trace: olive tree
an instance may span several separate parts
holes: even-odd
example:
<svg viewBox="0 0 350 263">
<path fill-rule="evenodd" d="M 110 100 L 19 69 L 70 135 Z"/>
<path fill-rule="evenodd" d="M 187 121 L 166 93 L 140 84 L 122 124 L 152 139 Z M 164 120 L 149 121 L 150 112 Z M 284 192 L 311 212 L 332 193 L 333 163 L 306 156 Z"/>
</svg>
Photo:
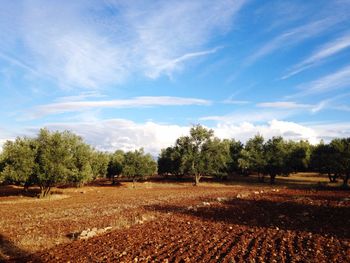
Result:
<svg viewBox="0 0 350 263">
<path fill-rule="evenodd" d="M 350 138 L 344 138 L 340 139 L 336 139 L 332 140 L 330 144 L 335 150 L 335 169 L 342 175 L 343 179 L 343 186 L 346 187 L 348 186 L 348 182 L 350 175 Z"/>
<path fill-rule="evenodd" d="M 157 161 L 158 167 L 158 173 L 161 175 L 170 175 L 168 174 L 179 176 L 180 174 L 180 166 L 181 160 L 180 156 L 177 151 L 176 153 L 176 148 L 174 147 L 168 147 L 164 149 L 162 149 Z"/>
<path fill-rule="evenodd" d="M 327 174 L 330 181 L 331 182 L 336 182 L 341 172 L 339 168 L 341 168 L 337 165 L 337 161 L 338 155 L 336 149 L 330 144 L 326 144 L 322 142 L 321 143 L 315 146 L 312 151 L 310 163 L 313 170 L 316 171 L 321 174 Z"/>
<path fill-rule="evenodd" d="M 209 141 L 213 138 L 214 134 L 213 130 L 207 129 L 200 125 L 196 125 L 190 129 L 190 136 L 184 136 L 177 139 L 175 147 L 176 147 L 181 155 L 181 163 L 180 167 L 183 172 L 192 175 L 194 178 L 194 185 L 198 185 L 202 176 L 207 172 L 208 164 L 208 152 L 213 149 L 209 146 Z"/>
<path fill-rule="evenodd" d="M 282 174 L 285 170 L 286 163 L 285 162 L 287 154 L 286 144 L 285 143 L 282 137 L 274 137 L 270 139 L 269 139 L 264 146 L 266 162 L 265 168 L 265 172 L 270 175 L 270 182 L 271 184 L 275 183 L 275 177 L 278 175 Z"/>
<path fill-rule="evenodd" d="M 75 186 L 80 187 L 93 179 L 93 172 L 91 164 L 92 158 L 93 153 L 91 147 L 83 142 L 81 137 L 75 135 L 71 133 L 65 133 L 67 147 L 67 151 L 70 151 L 72 158 L 68 165 L 69 165 L 70 171 L 68 175 L 67 181 L 74 184 Z"/>
<path fill-rule="evenodd" d="M 2 170 L 1 174 L 4 180 L 13 183 L 24 185 L 26 190 L 31 183 L 35 174 L 36 168 L 36 163 L 37 145 L 34 139 L 26 138 L 27 137 L 21 138 L 18 137 L 15 141 L 8 141 L 4 143 L 3 150 L 1 159 L 2 166 Z"/>
<path fill-rule="evenodd" d="M 108 154 L 107 153 L 94 150 L 91 154 L 91 158 L 90 163 L 92 169 L 93 179 L 95 179 L 99 177 L 106 177 L 108 173 L 108 166 L 110 159 Z"/>
<path fill-rule="evenodd" d="M 210 175 L 214 175 L 222 178 L 223 175 L 227 175 L 228 170 L 228 166 L 231 160 L 230 151 L 230 140 L 221 140 L 215 137 L 208 140 L 203 144 L 202 151 L 202 157 L 204 166 L 203 173 Z"/>
<path fill-rule="evenodd" d="M 115 182 L 115 176 L 118 176 L 122 174 L 123 169 L 123 165 L 125 158 L 125 154 L 122 150 L 118 150 L 109 156 L 109 160 L 107 170 L 107 174 L 108 178 L 112 179 L 112 183 L 114 186 Z"/>
<path fill-rule="evenodd" d="M 122 175 L 128 178 L 131 178 L 134 184 L 137 180 L 142 179 L 148 176 L 151 176 L 157 173 L 157 164 L 150 154 L 145 154 L 143 149 L 141 148 L 140 150 L 130 151 L 125 153 L 124 156 L 124 160 L 122 166 Z"/>
<path fill-rule="evenodd" d="M 52 187 L 58 184 L 63 183 L 68 181 L 68 177 L 72 174 L 71 168 L 72 169 L 73 154 L 70 147 L 68 138 L 69 136 L 69 132 L 50 132 L 45 129 L 41 129 L 38 136 L 37 140 L 38 146 L 38 151 L 36 159 L 37 165 L 38 163 L 38 168 L 36 172 L 37 182 L 41 190 L 41 197 L 48 195 Z"/>
<path fill-rule="evenodd" d="M 229 151 L 230 157 L 228 160 L 228 172 L 231 173 L 237 173 L 241 172 L 239 161 L 242 155 L 242 151 L 244 147 L 244 145 L 239 141 L 233 139 L 229 141 Z M 244 166 L 247 166 L 245 165 L 241 164 Z"/>
<path fill-rule="evenodd" d="M 311 155 L 311 146 L 308 141 L 304 141 L 302 140 L 298 142 L 297 142 L 292 141 L 286 142 L 286 147 L 287 155 L 286 157 L 285 172 L 287 174 L 291 172 L 297 173 L 295 172 L 305 171 L 309 168 Z"/>
<path fill-rule="evenodd" d="M 255 135 L 255 136 L 247 141 L 244 147 L 241 152 L 240 157 L 238 160 L 239 166 L 246 175 L 249 172 L 257 173 L 259 177 L 259 180 L 264 181 L 264 170 L 266 163 L 265 155 L 264 150 L 264 138 L 260 135 Z"/>
</svg>

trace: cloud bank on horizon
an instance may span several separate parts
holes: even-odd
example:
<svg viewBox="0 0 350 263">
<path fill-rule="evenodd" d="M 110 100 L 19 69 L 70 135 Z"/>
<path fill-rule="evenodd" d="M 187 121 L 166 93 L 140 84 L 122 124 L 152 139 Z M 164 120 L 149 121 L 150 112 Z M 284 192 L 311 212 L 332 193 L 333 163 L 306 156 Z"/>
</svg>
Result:
<svg viewBox="0 0 350 263">
<path fill-rule="evenodd" d="M 33 135 L 42 127 L 61 130 L 68 129 L 76 132 L 97 148 L 110 151 L 118 149 L 130 150 L 141 147 L 156 155 L 160 149 L 174 143 L 177 137 L 188 133 L 190 126 L 199 123 L 213 129 L 220 138 L 234 138 L 244 141 L 258 132 L 266 137 L 281 135 L 288 139 L 306 139 L 313 143 L 323 139 L 327 141 L 334 137 L 350 137 L 349 101 L 350 93 L 350 2 L 342 0 L 326 1 L 261 1 L 233 0 L 163 1 L 87 0 L 65 1 L 21 0 L 3 2 L 0 12 L 0 108 L 0 145 L 8 139 L 24 135 Z"/>
</svg>

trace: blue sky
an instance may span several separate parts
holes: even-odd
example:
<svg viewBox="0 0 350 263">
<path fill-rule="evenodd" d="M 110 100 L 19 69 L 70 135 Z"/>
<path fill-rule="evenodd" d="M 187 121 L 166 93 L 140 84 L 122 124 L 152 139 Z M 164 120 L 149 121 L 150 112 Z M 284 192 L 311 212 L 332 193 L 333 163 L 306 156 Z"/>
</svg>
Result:
<svg viewBox="0 0 350 263">
<path fill-rule="evenodd" d="M 99 149 L 111 151 L 117 149 L 129 150 L 141 147 L 155 155 L 161 148 L 173 143 L 178 136 L 185 135 L 193 124 L 200 123 L 214 130 L 220 138 L 235 138 L 243 141 L 259 132 L 266 137 L 281 135 L 288 139 L 307 139 L 314 143 L 322 139 L 327 141 L 335 137 L 350 137 L 350 0 L 286 1 L 218 0 L 181 1 L 177 0 L 159 1 L 87 0 L 67 1 L 2 1 L 0 9 L 0 146 L 5 140 L 25 135 L 35 135 L 40 127 L 46 127 L 53 130 L 72 130 Z"/>
</svg>

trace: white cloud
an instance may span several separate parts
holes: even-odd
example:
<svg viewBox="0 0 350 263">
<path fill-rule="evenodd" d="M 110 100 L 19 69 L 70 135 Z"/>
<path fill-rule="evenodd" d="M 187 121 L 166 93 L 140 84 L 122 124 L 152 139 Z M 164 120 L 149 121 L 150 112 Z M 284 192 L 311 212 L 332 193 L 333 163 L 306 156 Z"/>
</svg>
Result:
<svg viewBox="0 0 350 263">
<path fill-rule="evenodd" d="M 69 112 L 83 111 L 95 108 L 138 108 L 142 107 L 165 106 L 174 106 L 197 105 L 209 105 L 212 103 L 210 101 L 202 99 L 194 98 L 171 97 L 167 96 L 158 96 L 154 97 L 150 96 L 144 96 L 142 97 L 137 97 L 129 99 L 119 100 L 111 100 L 89 101 L 66 101 L 43 105 L 38 106 L 34 108 L 32 112 L 26 114 L 26 118 L 38 118 L 47 115 L 55 114 L 59 114 Z"/>
<path fill-rule="evenodd" d="M 296 65 L 284 76 L 283 75 L 282 79 L 285 79 L 297 74 L 309 68 L 317 65 L 322 61 L 327 58 L 340 52 L 350 47 L 350 36 L 348 32 L 347 34 L 328 43 L 324 45 L 315 51 L 312 55 Z"/>
<path fill-rule="evenodd" d="M 350 123 L 348 122 L 333 122 L 335 123 L 330 123 L 312 124 L 308 124 L 308 125 L 311 129 L 315 130 L 318 136 L 318 137 L 323 139 L 327 142 L 335 138 L 350 138 Z"/>
<path fill-rule="evenodd" d="M 148 152 L 155 156 L 160 152 L 160 149 L 174 144 L 176 139 L 180 136 L 185 135 L 189 132 L 189 127 L 176 125 L 158 124 L 153 122 L 137 123 L 128 120 L 120 119 L 111 119 L 97 122 L 63 123 L 54 123 L 45 125 L 50 129 L 55 130 L 70 130 L 82 136 L 86 141 L 101 150 L 112 151 L 119 149 L 127 151 L 137 149 L 143 147 L 147 153 Z"/>
<path fill-rule="evenodd" d="M 276 120 L 272 120 L 264 124 L 257 125 L 249 122 L 244 122 L 240 124 L 220 124 L 214 129 L 217 135 L 222 138 L 234 138 L 240 140 L 244 142 L 248 139 L 259 133 L 266 139 L 270 138 L 274 136 L 282 136 L 286 139 L 297 140 L 308 140 L 312 143 L 317 143 L 319 140 L 317 133 L 312 129 L 293 122 L 281 121 Z"/>
<path fill-rule="evenodd" d="M 138 123 L 124 119 L 115 119 L 97 120 L 86 121 L 48 123 L 44 126 L 52 130 L 69 130 L 83 137 L 85 141 L 100 150 L 107 151 L 114 151 L 118 149 L 122 149 L 126 151 L 143 148 L 154 156 L 158 155 L 161 149 L 173 145 L 178 137 L 188 135 L 191 125 L 178 125 L 158 123 L 151 121 Z M 214 130 L 216 136 L 220 138 L 233 138 L 245 142 L 250 138 L 259 133 L 266 139 L 276 136 L 282 136 L 286 139 L 295 140 L 308 140 L 314 144 L 323 139 L 327 142 L 334 138 L 345 137 L 350 137 L 350 122 L 336 123 L 308 123 L 302 124 L 288 121 L 284 121 L 273 119 L 260 124 L 249 122 L 234 123 L 224 122 L 219 122 L 214 125 L 206 127 Z M 33 127 L 24 129 L 16 135 L 22 136 L 25 135 L 34 136 L 41 127 Z M 3 142 L 7 139 L 11 139 L 0 135 L 0 141 Z"/>
<path fill-rule="evenodd" d="M 191 126 L 185 126 L 156 123 L 154 122 L 136 123 L 132 121 L 123 119 L 110 119 L 101 121 L 91 122 L 61 123 L 53 123 L 45 125 L 52 130 L 70 130 L 82 136 L 88 143 L 100 150 L 113 151 L 120 149 L 128 151 L 142 147 L 156 157 L 161 149 L 173 145 L 178 137 L 188 135 Z M 317 143 L 322 139 L 328 141 L 337 137 L 350 137 L 350 123 L 306 124 L 302 125 L 294 122 L 272 120 L 262 124 L 255 124 L 251 122 L 244 122 L 239 124 L 229 123 L 218 123 L 217 125 L 208 127 L 213 129 L 217 137 L 224 138 L 234 138 L 245 142 L 258 133 L 262 135 L 267 139 L 273 136 L 282 136 L 286 139 L 297 140 L 308 140 L 312 143 Z M 31 128 L 30 131 L 35 134 L 38 128 Z"/>
</svg>

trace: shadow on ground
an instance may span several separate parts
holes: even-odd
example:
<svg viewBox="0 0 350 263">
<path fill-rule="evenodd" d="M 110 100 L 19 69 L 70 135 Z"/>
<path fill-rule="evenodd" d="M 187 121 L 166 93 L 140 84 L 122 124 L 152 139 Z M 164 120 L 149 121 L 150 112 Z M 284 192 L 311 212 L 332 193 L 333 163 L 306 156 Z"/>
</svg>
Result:
<svg viewBox="0 0 350 263">
<path fill-rule="evenodd" d="M 24 188 L 19 186 L 11 185 L 3 185 L 1 186 L 0 187 L 0 197 L 13 196 L 20 196 L 37 197 L 40 193 L 40 189 L 37 187 L 33 188 L 33 187 L 28 189 L 27 191 L 24 191 Z"/>
<path fill-rule="evenodd" d="M 234 224 L 252 226 L 277 228 L 287 230 L 311 232 L 315 234 L 330 235 L 340 238 L 350 238 L 350 207 L 344 207 L 326 206 L 301 204 L 290 200 L 276 202 L 267 200 L 254 200 L 234 198 L 223 203 L 213 203 L 209 206 L 201 206 L 195 209 L 189 207 L 169 205 L 155 205 L 145 207 L 149 210 L 166 213 L 171 213 L 179 215 L 187 215 L 204 220 Z"/>
<path fill-rule="evenodd" d="M 25 262 L 24 258 L 29 256 L 31 254 L 26 251 L 22 249 L 17 246 L 11 241 L 6 237 L 4 235 L 0 234 L 0 262 Z M 41 262 L 41 260 L 35 257 L 31 256 L 31 262 Z"/>
</svg>

